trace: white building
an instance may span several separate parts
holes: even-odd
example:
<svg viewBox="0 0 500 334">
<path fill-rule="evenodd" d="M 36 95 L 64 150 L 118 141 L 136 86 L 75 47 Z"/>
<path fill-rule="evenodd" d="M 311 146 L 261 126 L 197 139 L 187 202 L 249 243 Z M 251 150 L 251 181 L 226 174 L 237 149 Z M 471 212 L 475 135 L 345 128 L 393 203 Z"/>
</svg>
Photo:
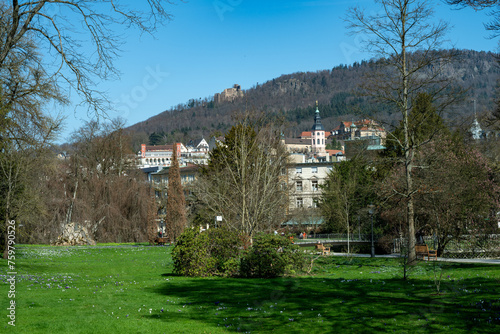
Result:
<svg viewBox="0 0 500 334">
<path fill-rule="evenodd" d="M 289 213 L 293 213 L 294 209 L 307 208 L 316 208 L 318 199 L 321 194 L 321 190 L 320 186 L 324 184 L 328 176 L 328 173 L 332 171 L 335 162 L 327 162 L 315 160 L 306 160 L 306 156 L 302 154 L 292 154 L 290 157 L 290 162 L 287 167 L 287 176 L 291 189 L 289 195 Z"/>
<path fill-rule="evenodd" d="M 168 167 L 172 164 L 171 163 L 173 151 L 173 145 L 151 145 L 141 144 L 141 150 L 139 154 L 139 168 L 143 169 L 144 168 L 159 167 L 157 168 Z M 187 150 L 182 143 L 177 143 L 177 150 L 178 158 L 180 158 L 182 151 L 186 152 Z"/>
<path fill-rule="evenodd" d="M 151 145 L 141 144 L 141 150 L 138 155 L 139 161 L 138 167 L 141 169 L 158 168 L 158 170 L 171 165 L 173 150 L 173 145 Z M 206 165 L 209 154 L 209 144 L 203 139 L 190 142 L 191 145 L 185 146 L 181 143 L 176 143 L 177 147 L 177 157 L 181 166 L 190 163 L 200 165 Z"/>
</svg>

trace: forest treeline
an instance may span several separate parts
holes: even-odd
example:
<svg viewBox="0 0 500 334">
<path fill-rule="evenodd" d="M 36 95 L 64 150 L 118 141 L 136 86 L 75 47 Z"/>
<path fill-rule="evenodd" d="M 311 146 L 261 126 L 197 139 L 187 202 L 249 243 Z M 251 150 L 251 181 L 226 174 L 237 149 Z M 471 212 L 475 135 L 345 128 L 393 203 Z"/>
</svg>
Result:
<svg viewBox="0 0 500 334">
<path fill-rule="evenodd" d="M 312 125 L 312 118 L 317 100 L 320 109 L 323 123 L 327 130 L 337 126 L 339 121 L 371 117 L 385 123 L 396 125 L 398 121 L 397 114 L 385 106 L 368 99 L 359 88 L 364 76 L 384 61 L 379 59 L 346 65 L 340 65 L 333 68 L 314 72 L 300 72 L 284 75 L 253 87 L 244 91 L 244 97 L 231 101 L 215 103 L 212 96 L 201 99 L 192 99 L 183 104 L 178 105 L 155 116 L 127 128 L 133 142 L 134 150 L 138 151 L 141 143 L 156 144 L 170 143 L 176 141 L 187 142 L 192 139 L 203 137 L 208 138 L 218 131 L 223 133 L 234 124 L 231 117 L 234 111 L 243 111 L 247 109 L 254 109 L 284 116 L 287 122 L 285 136 L 297 136 Z M 467 90 L 463 98 L 443 115 L 444 120 L 451 126 L 456 126 L 474 113 L 473 100 L 476 100 L 478 115 L 493 111 L 498 77 L 500 72 L 495 54 L 488 52 L 481 52 L 469 50 L 445 50 L 439 52 L 454 52 L 458 55 L 451 64 L 444 65 L 443 73 L 456 85 Z M 432 73 L 433 68 L 427 70 Z"/>
</svg>

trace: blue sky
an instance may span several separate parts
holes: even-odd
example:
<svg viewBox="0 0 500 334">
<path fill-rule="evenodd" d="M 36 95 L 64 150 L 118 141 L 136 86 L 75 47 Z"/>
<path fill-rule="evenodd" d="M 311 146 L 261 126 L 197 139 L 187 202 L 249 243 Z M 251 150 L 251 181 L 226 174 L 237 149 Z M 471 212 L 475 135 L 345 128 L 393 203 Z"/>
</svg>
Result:
<svg viewBox="0 0 500 334">
<path fill-rule="evenodd" d="M 205 0 L 192 0 L 167 7 L 174 16 L 172 21 L 159 29 L 154 36 L 142 35 L 135 31 L 125 30 L 126 42 L 122 47 L 121 57 L 114 63 L 122 74 L 119 80 L 105 83 L 98 88 L 107 91 L 116 108 L 108 113 L 111 118 L 119 116 L 125 119 L 128 126 L 144 120 L 192 98 L 205 98 L 237 83 L 247 89 L 281 75 L 301 71 L 313 71 L 329 69 L 340 64 L 348 64 L 373 57 L 361 50 L 360 41 L 363 36 L 348 36 L 343 19 L 348 8 L 356 4 L 370 11 L 375 9 L 373 1 L 317 1 Z M 434 0 L 436 17 L 450 23 L 452 27 L 448 36 L 450 45 L 462 49 L 497 51 L 499 41 L 486 38 L 490 35 L 484 28 L 483 23 L 489 20 L 486 12 L 476 12 L 470 9 L 456 10 L 438 0 Z M 74 110 L 74 105 L 65 106 L 66 124 L 60 142 L 66 141 L 71 133 L 89 119 L 85 110 Z"/>
</svg>

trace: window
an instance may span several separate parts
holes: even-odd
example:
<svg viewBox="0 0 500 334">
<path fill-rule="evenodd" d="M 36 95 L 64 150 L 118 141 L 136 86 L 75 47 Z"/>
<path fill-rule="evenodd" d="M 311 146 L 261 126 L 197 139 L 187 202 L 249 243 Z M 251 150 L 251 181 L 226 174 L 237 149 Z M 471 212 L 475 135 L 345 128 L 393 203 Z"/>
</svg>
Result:
<svg viewBox="0 0 500 334">
<path fill-rule="evenodd" d="M 299 208 L 303 207 L 303 199 L 301 198 L 297 198 L 296 201 L 296 207 Z"/>
<path fill-rule="evenodd" d="M 312 191 L 318 191 L 319 187 L 318 189 L 318 182 L 317 180 L 313 180 L 312 183 Z"/>
<path fill-rule="evenodd" d="M 296 184 L 296 189 L 297 191 L 301 191 L 303 190 L 302 181 L 297 181 Z"/>
<path fill-rule="evenodd" d="M 300 167 L 296 167 L 296 173 L 302 173 L 302 168 Z"/>
<path fill-rule="evenodd" d="M 312 173 L 318 173 L 318 168 L 316 167 L 312 167 L 311 170 Z"/>
</svg>

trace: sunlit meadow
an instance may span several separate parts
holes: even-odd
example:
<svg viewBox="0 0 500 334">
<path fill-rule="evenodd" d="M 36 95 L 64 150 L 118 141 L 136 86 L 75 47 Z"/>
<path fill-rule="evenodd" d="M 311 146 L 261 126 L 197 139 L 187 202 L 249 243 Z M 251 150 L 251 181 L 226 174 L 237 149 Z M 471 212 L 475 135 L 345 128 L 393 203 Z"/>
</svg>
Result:
<svg viewBox="0 0 500 334">
<path fill-rule="evenodd" d="M 401 265 L 397 259 L 352 258 L 327 256 L 316 259 L 311 273 L 276 279 L 200 278 L 179 277 L 172 273 L 171 247 L 137 245 L 115 246 L 89 247 L 45 247 L 25 246 L 16 249 L 16 316 L 15 327 L 8 325 L 7 310 L 8 305 L 7 262 L 1 259 L 0 279 L 5 283 L 0 286 L 2 317 L 0 332 L 39 333 L 220 333 L 236 332 L 257 333 L 327 333 L 338 331 L 350 333 L 373 332 L 424 333 L 428 332 L 479 333 L 497 332 L 500 324 L 500 266 L 484 264 L 421 263 L 412 270 L 410 280 L 403 282 Z"/>
</svg>

